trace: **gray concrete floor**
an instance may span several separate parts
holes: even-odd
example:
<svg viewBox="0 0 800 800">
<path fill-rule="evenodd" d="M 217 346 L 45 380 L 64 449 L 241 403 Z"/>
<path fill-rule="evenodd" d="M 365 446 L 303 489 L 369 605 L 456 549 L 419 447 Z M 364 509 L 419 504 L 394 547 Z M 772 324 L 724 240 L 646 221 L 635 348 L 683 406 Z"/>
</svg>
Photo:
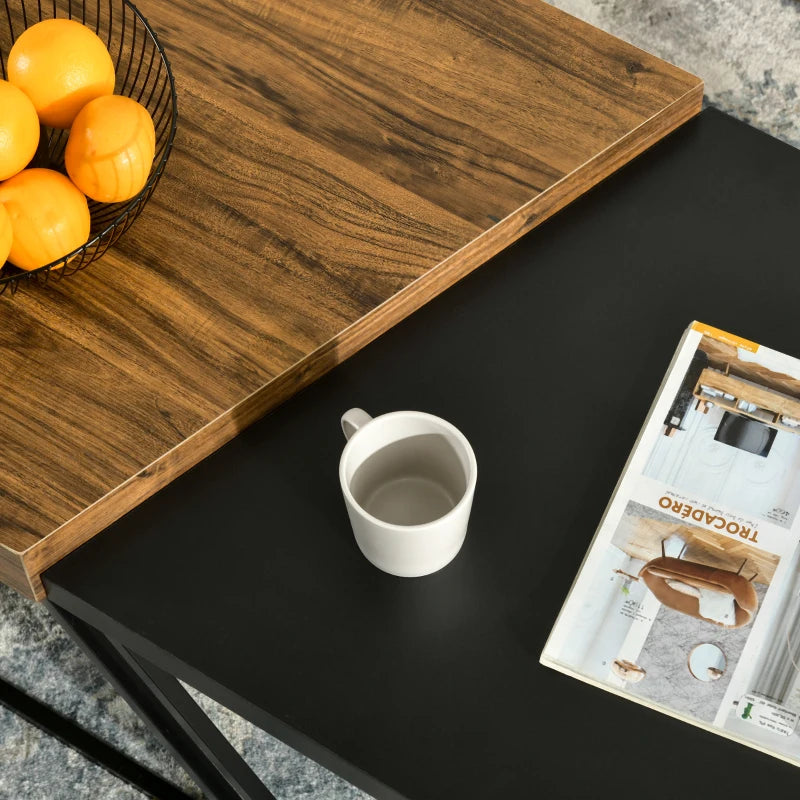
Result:
<svg viewBox="0 0 800 800">
<path fill-rule="evenodd" d="M 707 102 L 794 145 L 800 147 L 800 2 L 793 0 L 556 0 L 555 5 L 698 75 L 705 79 Z M 190 780 L 43 610 L 0 585 L 0 675 L 197 796 Z M 143 795 L 0 707 L 0 800 L 133 800 Z M 200 703 L 279 799 L 294 800 L 302 798 L 364 800 L 366 795 L 205 697 L 197 696 Z"/>
</svg>

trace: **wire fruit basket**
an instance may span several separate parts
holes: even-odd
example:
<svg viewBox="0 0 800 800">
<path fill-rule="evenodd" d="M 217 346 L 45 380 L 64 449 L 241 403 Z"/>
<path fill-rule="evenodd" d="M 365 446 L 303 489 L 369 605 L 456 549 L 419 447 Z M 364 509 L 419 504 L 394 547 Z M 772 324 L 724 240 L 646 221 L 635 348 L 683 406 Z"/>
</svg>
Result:
<svg viewBox="0 0 800 800">
<path fill-rule="evenodd" d="M 75 273 L 103 255 L 133 223 L 152 194 L 163 172 L 171 150 L 177 126 L 177 102 L 172 71 L 165 53 L 155 33 L 137 8 L 127 0 L 10 0 L 3 0 L 5 14 L 0 10 L 0 65 L 3 79 L 7 79 L 7 58 L 14 41 L 25 29 L 42 20 L 57 17 L 77 20 L 92 29 L 106 45 L 114 63 L 116 76 L 115 93 L 133 98 L 146 107 L 153 119 L 156 135 L 155 155 L 148 179 L 142 190 L 131 199 L 117 203 L 101 203 L 88 199 L 92 225 L 87 243 L 58 260 L 34 270 L 24 271 L 7 262 L 0 269 L 0 295 L 10 289 L 13 294 L 23 281 L 48 282 Z M 69 130 L 41 127 L 40 149 L 30 166 L 47 167 L 65 174 L 64 156 Z"/>
</svg>

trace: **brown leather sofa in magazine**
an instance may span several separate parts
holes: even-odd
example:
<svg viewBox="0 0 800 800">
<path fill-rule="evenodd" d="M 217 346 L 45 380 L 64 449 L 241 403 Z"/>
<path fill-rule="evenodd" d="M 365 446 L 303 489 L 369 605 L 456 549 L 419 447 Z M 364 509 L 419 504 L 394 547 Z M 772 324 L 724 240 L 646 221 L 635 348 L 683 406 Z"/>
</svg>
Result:
<svg viewBox="0 0 800 800">
<path fill-rule="evenodd" d="M 726 628 L 738 628 L 749 624 L 755 616 L 758 606 L 758 599 L 752 583 L 753 578 L 746 579 L 740 573 L 744 563 L 738 572 L 720 569 L 674 557 L 662 556 L 651 560 L 640 571 L 639 576 L 660 602 L 672 609 Z M 676 581 L 698 589 L 707 588 L 720 592 L 728 592 L 733 596 L 735 615 L 733 624 L 727 625 L 701 616 L 699 612 L 699 599 L 676 589 L 669 585 L 668 581 Z"/>
</svg>

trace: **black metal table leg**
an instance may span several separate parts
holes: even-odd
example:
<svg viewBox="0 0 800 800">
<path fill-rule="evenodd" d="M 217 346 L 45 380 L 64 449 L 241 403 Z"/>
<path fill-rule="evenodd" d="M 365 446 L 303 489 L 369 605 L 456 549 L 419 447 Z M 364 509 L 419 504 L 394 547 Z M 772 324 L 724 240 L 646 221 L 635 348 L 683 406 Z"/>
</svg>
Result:
<svg viewBox="0 0 800 800">
<path fill-rule="evenodd" d="M 164 800 L 189 800 L 189 796 L 169 782 L 42 703 L 5 681 L 0 679 L 0 703 L 22 718 L 81 754 L 86 758 L 149 796 Z"/>
<path fill-rule="evenodd" d="M 175 678 L 65 610 L 48 601 L 48 609 L 69 634 L 89 656 L 109 681 L 195 780 L 208 798 L 215 800 L 276 800 L 265 786 Z"/>
</svg>

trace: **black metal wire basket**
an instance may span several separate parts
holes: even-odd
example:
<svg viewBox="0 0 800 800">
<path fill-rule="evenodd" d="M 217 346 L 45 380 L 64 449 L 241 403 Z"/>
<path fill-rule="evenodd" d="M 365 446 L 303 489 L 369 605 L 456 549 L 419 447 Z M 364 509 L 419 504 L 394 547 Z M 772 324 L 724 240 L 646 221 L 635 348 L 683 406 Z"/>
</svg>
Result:
<svg viewBox="0 0 800 800">
<path fill-rule="evenodd" d="M 154 191 L 169 157 L 177 125 L 177 101 L 171 67 L 156 34 L 136 7 L 127 0 L 4 0 L 5 16 L 0 11 L 0 64 L 3 79 L 7 79 L 6 64 L 8 54 L 16 38 L 28 27 L 42 20 L 55 17 L 76 19 L 94 30 L 106 45 L 114 61 L 116 77 L 115 93 L 131 97 L 146 107 L 152 116 L 156 134 L 155 156 L 147 182 L 142 190 L 132 199 L 117 203 L 101 203 L 88 199 L 91 218 L 90 238 L 85 244 L 58 260 L 32 271 L 21 270 L 6 262 L 0 269 L 0 294 L 10 289 L 13 294 L 22 282 L 57 280 L 73 273 L 99 258 L 130 227 Z M 64 153 L 69 131 L 42 127 L 40 150 L 34 160 L 36 166 L 46 166 L 65 174 Z"/>
</svg>

